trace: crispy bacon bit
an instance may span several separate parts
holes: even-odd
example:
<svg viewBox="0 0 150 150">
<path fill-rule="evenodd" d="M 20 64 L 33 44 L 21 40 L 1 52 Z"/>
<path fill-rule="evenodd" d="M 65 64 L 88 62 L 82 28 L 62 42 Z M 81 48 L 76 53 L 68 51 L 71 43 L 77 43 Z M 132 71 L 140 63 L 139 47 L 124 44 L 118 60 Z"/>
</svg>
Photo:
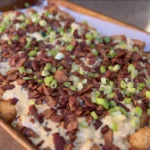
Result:
<svg viewBox="0 0 150 150">
<path fill-rule="evenodd" d="M 11 98 L 13 99 L 10 99 L 10 103 L 14 105 L 16 105 L 19 100 L 20 99 L 15 98 Z"/>
<path fill-rule="evenodd" d="M 39 123 L 43 123 L 44 121 L 43 116 L 40 114 L 36 113 L 35 116 L 35 117 L 38 121 Z"/>
<path fill-rule="evenodd" d="M 93 125 L 96 131 L 97 130 L 99 129 L 99 128 L 102 124 L 102 122 L 98 120 L 97 119 Z"/>
<path fill-rule="evenodd" d="M 111 129 L 107 129 L 109 130 L 103 134 L 104 140 L 106 144 L 109 144 L 113 142 L 113 131 Z"/>
<path fill-rule="evenodd" d="M 69 106 L 71 111 L 75 111 L 77 108 L 79 104 L 79 100 L 78 102 L 77 97 L 73 96 L 72 95 L 69 99 Z"/>
<path fill-rule="evenodd" d="M 88 64 L 91 65 L 95 64 L 95 63 L 97 60 L 97 58 L 95 57 L 93 57 L 89 59 Z"/>
<path fill-rule="evenodd" d="M 31 115 L 31 116 L 36 114 L 37 113 L 37 109 L 36 109 L 35 105 L 30 105 L 28 109 L 28 114 Z"/>
<path fill-rule="evenodd" d="M 43 146 L 42 145 L 44 142 L 44 140 L 42 140 L 37 144 L 37 147 Z"/>
<path fill-rule="evenodd" d="M 28 91 L 29 99 L 36 98 L 37 98 L 38 94 L 38 91 Z"/>
<path fill-rule="evenodd" d="M 98 89 L 100 85 L 99 86 L 99 82 L 97 82 L 94 78 L 92 82 L 93 84 L 93 86 L 97 89 Z"/>
<path fill-rule="evenodd" d="M 65 139 L 61 136 L 60 137 L 59 133 L 54 133 L 53 136 L 53 140 L 55 147 L 56 150 L 64 150 L 66 143 Z"/>
<path fill-rule="evenodd" d="M 18 85 L 23 85 L 25 82 L 25 80 L 21 79 L 17 79 L 16 81 Z"/>
<path fill-rule="evenodd" d="M 142 56 L 137 52 L 134 52 L 132 55 L 132 60 L 134 61 L 138 61 L 142 60 Z"/>
<path fill-rule="evenodd" d="M 147 63 L 146 66 L 148 73 L 149 77 L 150 75 L 150 63 Z"/>
<path fill-rule="evenodd" d="M 123 101 L 124 99 L 123 94 L 119 92 L 118 94 L 118 92 L 116 93 L 119 101 Z"/>
<path fill-rule="evenodd" d="M 14 86 L 16 85 L 7 83 L 5 85 L 1 86 L 1 89 L 5 91 L 6 90 L 10 90 L 16 87 Z"/>
<path fill-rule="evenodd" d="M 78 121 L 76 119 L 75 121 L 69 122 L 69 124 L 67 126 L 67 130 L 68 132 L 76 130 L 78 126 Z"/>
<path fill-rule="evenodd" d="M 55 122 L 59 122 L 64 118 L 62 116 L 55 114 L 57 115 L 53 115 L 51 118 L 52 121 Z"/>
<path fill-rule="evenodd" d="M 91 115 L 87 115 L 89 116 L 86 116 L 86 120 L 88 123 L 89 124 L 93 121 L 93 117 Z"/>
<path fill-rule="evenodd" d="M 50 96 L 44 96 L 43 99 L 47 104 L 47 105 L 51 107 L 55 107 L 57 103 L 56 102 L 54 98 Z"/>
<path fill-rule="evenodd" d="M 33 137 L 34 138 L 38 137 L 35 132 L 31 129 L 26 127 L 25 127 L 21 130 L 24 135 L 28 137 Z"/>
<path fill-rule="evenodd" d="M 68 78 L 66 74 L 62 71 L 61 70 L 57 70 L 54 76 L 54 77 L 59 83 L 63 83 L 69 80 L 68 79 Z"/>
<path fill-rule="evenodd" d="M 101 130 L 101 133 L 104 134 L 109 130 L 109 128 L 106 124 Z"/>
<path fill-rule="evenodd" d="M 43 112 L 42 113 L 43 118 L 44 116 L 44 119 L 49 119 L 53 116 L 55 111 L 53 110 L 55 109 L 49 108 L 51 109 L 47 109 Z"/>
</svg>

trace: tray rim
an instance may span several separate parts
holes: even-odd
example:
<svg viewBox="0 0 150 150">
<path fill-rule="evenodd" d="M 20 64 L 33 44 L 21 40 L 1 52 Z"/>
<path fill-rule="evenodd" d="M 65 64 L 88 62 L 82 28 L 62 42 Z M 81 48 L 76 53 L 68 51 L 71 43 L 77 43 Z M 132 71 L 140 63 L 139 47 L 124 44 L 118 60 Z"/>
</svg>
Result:
<svg viewBox="0 0 150 150">
<path fill-rule="evenodd" d="M 48 1 L 56 4 L 67 8 L 79 13 L 89 16 L 106 21 L 107 21 L 111 23 L 116 24 L 120 26 L 128 28 L 145 33 L 146 34 L 150 35 L 150 33 L 134 26 L 130 25 L 115 19 L 98 12 L 92 10 L 79 5 L 74 3 L 67 0 L 48 0 Z M 0 127 L 9 135 L 20 145 L 25 149 L 28 150 L 37 150 L 33 144 L 19 132 L 13 127 L 11 125 L 1 118 L 0 119 Z"/>
</svg>

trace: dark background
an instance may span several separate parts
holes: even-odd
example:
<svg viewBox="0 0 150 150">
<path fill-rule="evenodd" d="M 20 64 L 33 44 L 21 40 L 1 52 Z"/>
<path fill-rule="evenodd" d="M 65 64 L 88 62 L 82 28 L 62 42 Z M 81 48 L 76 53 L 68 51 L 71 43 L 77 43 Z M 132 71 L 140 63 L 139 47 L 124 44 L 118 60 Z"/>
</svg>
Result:
<svg viewBox="0 0 150 150">
<path fill-rule="evenodd" d="M 102 13 L 106 15 L 116 19 L 124 22 L 135 26 L 139 28 L 144 29 L 150 32 L 150 0 L 70 0 L 70 1 L 80 5 Z"/>
</svg>

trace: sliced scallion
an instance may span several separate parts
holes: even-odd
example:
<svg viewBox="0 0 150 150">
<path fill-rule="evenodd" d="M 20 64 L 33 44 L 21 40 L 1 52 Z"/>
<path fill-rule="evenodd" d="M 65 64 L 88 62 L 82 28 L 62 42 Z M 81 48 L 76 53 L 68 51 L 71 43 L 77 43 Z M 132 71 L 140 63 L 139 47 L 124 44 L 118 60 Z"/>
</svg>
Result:
<svg viewBox="0 0 150 150">
<path fill-rule="evenodd" d="M 136 115 L 140 117 L 141 115 L 142 117 L 142 114 L 143 110 L 139 107 L 136 107 L 135 110 Z"/>
<path fill-rule="evenodd" d="M 107 100 L 102 98 L 96 98 L 96 102 L 98 105 L 102 105 L 105 109 L 108 109 L 109 108 L 109 104 Z"/>
<path fill-rule="evenodd" d="M 26 71 L 24 67 L 22 66 L 23 67 L 19 67 L 18 69 L 21 74 L 25 73 Z"/>
<path fill-rule="evenodd" d="M 90 113 L 94 120 L 98 120 L 99 118 L 95 111 L 93 111 Z"/>
<path fill-rule="evenodd" d="M 106 72 L 106 70 L 105 66 L 100 66 L 100 73 L 102 73 L 102 74 Z"/>
</svg>

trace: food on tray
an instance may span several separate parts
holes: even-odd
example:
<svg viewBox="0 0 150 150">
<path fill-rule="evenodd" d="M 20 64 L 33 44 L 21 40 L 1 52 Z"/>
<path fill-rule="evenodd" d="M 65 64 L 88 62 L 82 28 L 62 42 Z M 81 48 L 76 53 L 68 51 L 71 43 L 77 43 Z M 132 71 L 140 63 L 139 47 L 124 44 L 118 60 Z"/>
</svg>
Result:
<svg viewBox="0 0 150 150">
<path fill-rule="evenodd" d="M 144 150 L 150 147 L 150 89 L 150 67 L 148 55 L 143 52 L 144 46 L 143 42 L 136 40 L 132 40 L 122 35 L 118 36 L 103 36 L 92 27 L 85 22 L 78 23 L 68 14 L 58 9 L 56 5 L 49 4 L 46 8 L 39 12 L 29 9 L 24 13 L 19 11 L 3 14 L 0 20 L 0 78 L 0 116 L 26 136 L 38 149 L 53 150 Z"/>
</svg>

